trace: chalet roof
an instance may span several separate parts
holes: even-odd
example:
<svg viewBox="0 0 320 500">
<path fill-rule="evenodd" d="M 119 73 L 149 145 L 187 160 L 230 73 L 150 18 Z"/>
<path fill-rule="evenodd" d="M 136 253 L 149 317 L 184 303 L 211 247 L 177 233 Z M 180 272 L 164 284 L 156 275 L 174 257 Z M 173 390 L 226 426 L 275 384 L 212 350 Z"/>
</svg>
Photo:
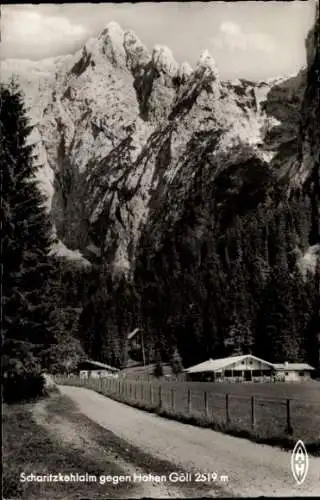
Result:
<svg viewBox="0 0 320 500">
<path fill-rule="evenodd" d="M 215 359 L 210 359 L 197 365 L 188 368 L 184 372 L 190 373 L 194 373 L 213 372 L 222 369 L 224 369 L 233 364 L 241 362 L 248 358 L 257 360 L 265 364 L 270 366 L 272 369 L 273 364 L 250 354 L 245 355 L 233 356 L 225 358 Z"/>
<path fill-rule="evenodd" d="M 277 363 L 273 365 L 276 370 L 297 371 L 299 371 L 308 370 L 308 371 L 316 369 L 310 365 L 306 363 L 286 363 L 288 364 L 281 363 Z"/>
<path fill-rule="evenodd" d="M 86 359 L 79 363 L 80 366 L 89 364 L 89 365 L 115 372 L 119 372 L 120 370 L 117 368 L 110 366 L 110 365 L 88 359 Z"/>
<path fill-rule="evenodd" d="M 128 334 L 127 339 L 129 340 L 133 338 L 140 330 L 141 332 L 141 329 L 139 328 L 135 328 L 133 331 Z"/>
</svg>

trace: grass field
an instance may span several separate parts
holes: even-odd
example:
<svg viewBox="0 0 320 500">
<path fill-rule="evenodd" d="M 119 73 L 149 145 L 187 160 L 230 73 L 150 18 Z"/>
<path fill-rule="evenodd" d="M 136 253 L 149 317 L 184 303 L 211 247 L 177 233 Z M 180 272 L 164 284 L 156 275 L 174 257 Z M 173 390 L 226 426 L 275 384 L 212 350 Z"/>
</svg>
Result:
<svg viewBox="0 0 320 500">
<path fill-rule="evenodd" d="M 135 380 L 106 380 L 101 383 L 97 380 L 85 381 L 74 379 L 65 382 L 74 385 L 81 385 L 89 387 L 115 399 L 149 411 L 154 411 L 164 416 L 197 425 L 206 426 L 220 431 L 242 436 L 261 442 L 270 443 L 292 448 L 293 443 L 300 439 L 304 441 L 311 453 L 320 455 L 320 383 L 312 381 L 308 383 L 244 384 L 217 384 L 205 382 L 143 382 Z M 288 430 L 288 416 L 287 399 L 290 399 L 290 427 Z M 229 394 L 227 402 L 225 394 Z"/>
<path fill-rule="evenodd" d="M 250 430 L 252 426 L 252 406 L 251 396 L 255 397 L 254 405 L 255 415 L 255 431 L 269 437 L 286 433 L 287 421 L 287 405 L 286 400 L 290 398 L 290 415 L 293 432 L 292 437 L 310 442 L 320 439 L 320 383 L 315 382 L 296 384 L 292 383 L 262 384 L 218 384 L 202 382 L 163 382 L 163 408 L 169 410 L 174 398 L 174 407 L 177 412 L 185 414 L 188 410 L 188 388 L 191 396 L 190 412 L 193 417 L 205 417 L 220 424 L 226 423 L 227 414 L 226 405 L 226 394 L 229 394 L 228 406 L 230 423 L 245 430 Z"/>
<path fill-rule="evenodd" d="M 162 383 L 167 390 L 175 389 L 176 397 L 176 409 L 187 406 L 187 390 L 191 391 L 191 413 L 195 416 L 202 416 L 205 412 L 205 391 L 207 395 L 207 401 L 208 415 L 218 422 L 222 423 L 226 421 L 226 394 L 229 394 L 229 414 L 230 422 L 248 431 L 252 426 L 252 404 L 251 397 L 254 396 L 255 422 L 255 430 L 266 436 L 280 435 L 286 432 L 287 420 L 287 405 L 286 400 L 290 398 L 290 415 L 293 432 L 292 437 L 310 442 L 320 439 L 320 384 L 316 382 L 297 384 L 282 383 L 272 384 L 218 384 L 201 382 L 171 383 Z"/>
<path fill-rule="evenodd" d="M 316 403 L 320 403 L 320 382 L 310 380 L 310 382 L 297 383 L 293 382 L 261 383 L 223 383 L 201 382 L 183 382 L 183 385 L 195 391 L 208 391 L 215 394 L 224 394 L 228 393 L 238 395 L 250 396 L 255 395 L 267 398 L 278 399 L 287 399 L 287 398 L 303 400 L 311 400 Z M 163 382 L 163 384 L 168 385 L 177 384 L 174 382 Z"/>
</svg>

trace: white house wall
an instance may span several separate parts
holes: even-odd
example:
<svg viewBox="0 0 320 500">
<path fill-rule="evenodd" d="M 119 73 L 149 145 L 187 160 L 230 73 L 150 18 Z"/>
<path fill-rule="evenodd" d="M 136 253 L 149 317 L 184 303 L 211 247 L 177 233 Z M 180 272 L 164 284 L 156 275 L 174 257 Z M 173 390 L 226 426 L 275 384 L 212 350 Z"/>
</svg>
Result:
<svg viewBox="0 0 320 500">
<path fill-rule="evenodd" d="M 306 371 L 305 371 L 303 376 L 301 376 L 297 370 L 293 371 L 288 370 L 290 371 L 278 371 L 276 374 L 276 380 L 279 381 L 298 382 L 311 379 L 310 378 L 310 372 Z"/>
</svg>

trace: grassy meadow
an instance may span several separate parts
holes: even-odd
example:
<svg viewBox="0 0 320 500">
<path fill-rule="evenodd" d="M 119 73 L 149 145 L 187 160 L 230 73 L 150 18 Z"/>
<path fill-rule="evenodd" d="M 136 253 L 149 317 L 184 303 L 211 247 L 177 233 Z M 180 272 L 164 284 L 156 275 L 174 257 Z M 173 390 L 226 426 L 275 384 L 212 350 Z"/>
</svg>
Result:
<svg viewBox="0 0 320 500">
<path fill-rule="evenodd" d="M 171 418 L 201 426 L 211 427 L 216 430 L 246 437 L 255 441 L 275 444 L 291 448 L 298 439 L 302 439 L 312 454 L 320 455 L 320 383 L 313 381 L 302 383 L 231 384 L 203 382 L 191 382 L 161 381 L 147 382 L 139 380 L 132 380 L 128 377 L 122 380 L 106 380 L 102 382 L 96 380 L 82 381 L 78 379 L 63 381 L 71 385 L 80 385 L 86 386 L 122 402 Z M 288 429 L 287 399 L 290 399 L 290 429 Z M 228 403 L 225 397 L 228 393 Z"/>
</svg>

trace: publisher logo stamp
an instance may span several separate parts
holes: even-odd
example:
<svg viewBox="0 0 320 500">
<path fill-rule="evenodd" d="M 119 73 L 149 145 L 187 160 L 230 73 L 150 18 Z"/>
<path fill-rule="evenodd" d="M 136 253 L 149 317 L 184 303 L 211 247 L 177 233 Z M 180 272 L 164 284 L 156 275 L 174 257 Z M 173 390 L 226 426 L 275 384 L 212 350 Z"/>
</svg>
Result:
<svg viewBox="0 0 320 500">
<path fill-rule="evenodd" d="M 299 440 L 296 444 L 293 450 L 291 458 L 291 467 L 293 476 L 298 485 L 301 485 L 304 481 L 306 477 L 308 472 L 308 468 L 309 464 L 308 455 L 303 441 Z"/>
</svg>

